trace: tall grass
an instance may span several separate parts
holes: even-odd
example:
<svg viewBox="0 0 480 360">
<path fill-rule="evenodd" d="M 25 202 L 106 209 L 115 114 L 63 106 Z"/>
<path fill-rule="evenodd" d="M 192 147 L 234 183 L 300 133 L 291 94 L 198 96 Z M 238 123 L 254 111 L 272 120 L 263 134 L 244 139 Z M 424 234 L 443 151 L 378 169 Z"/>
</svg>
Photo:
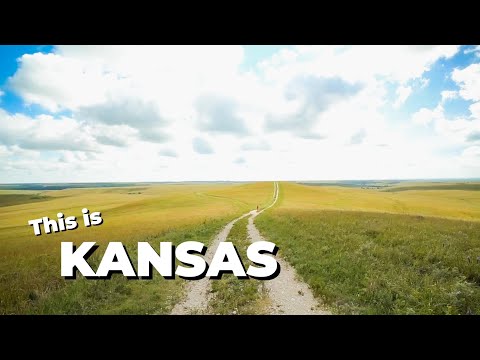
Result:
<svg viewBox="0 0 480 360">
<path fill-rule="evenodd" d="M 303 279 L 312 287 L 314 294 L 333 306 L 341 313 L 366 314 L 480 314 L 480 223 L 429 217 L 362 212 L 277 208 L 256 219 L 257 226 L 265 236 L 279 246 L 281 254 L 292 264 Z"/>
<path fill-rule="evenodd" d="M 175 304 L 180 300 L 185 282 L 180 279 L 166 280 L 153 269 L 153 276 L 151 280 L 130 280 L 119 274 L 113 274 L 110 280 L 96 280 L 86 279 L 81 276 L 75 280 L 66 280 L 64 285 L 57 290 L 43 296 L 34 292 L 30 293 L 28 312 L 35 314 L 164 314 L 169 313 Z M 216 219 L 202 224 L 169 231 L 146 239 L 158 253 L 160 241 L 167 241 L 177 245 L 183 241 L 194 240 L 209 244 L 214 235 L 223 227 L 227 219 Z M 98 266 L 105 249 L 98 249 L 89 262 L 95 270 Z M 127 249 L 130 257 L 135 267 L 137 262 L 137 247 L 133 244 L 128 244 Z"/>
<path fill-rule="evenodd" d="M 235 217 L 254 208 L 258 203 L 262 206 L 270 201 L 272 184 L 267 182 L 250 184 L 204 184 L 198 185 L 186 184 L 142 186 L 141 190 L 128 188 L 69 189 L 38 192 L 14 190 L 0 190 L 0 204 L 3 195 L 25 195 L 16 198 L 14 205 L 10 196 L 0 207 L 0 314 L 49 313 L 125 313 L 166 312 L 177 299 L 182 289 L 182 281 L 156 279 L 145 281 L 131 281 L 115 275 L 111 280 L 87 280 L 79 278 L 73 281 L 65 281 L 60 275 L 60 241 L 72 241 L 77 245 L 85 241 L 95 241 L 100 247 L 90 261 L 98 262 L 109 241 L 122 241 L 135 256 L 136 242 L 149 239 L 156 250 L 159 243 L 170 237 L 175 243 L 187 239 L 209 242 L 219 228 Z M 67 216 L 76 215 L 79 222 L 79 229 L 52 234 L 46 234 L 36 237 L 27 220 L 48 216 L 56 220 L 56 214 L 61 211 Z M 86 228 L 81 224 L 81 210 L 84 206 L 93 211 L 102 211 L 103 225 Z M 41 202 L 26 197 L 49 196 Z"/>
</svg>

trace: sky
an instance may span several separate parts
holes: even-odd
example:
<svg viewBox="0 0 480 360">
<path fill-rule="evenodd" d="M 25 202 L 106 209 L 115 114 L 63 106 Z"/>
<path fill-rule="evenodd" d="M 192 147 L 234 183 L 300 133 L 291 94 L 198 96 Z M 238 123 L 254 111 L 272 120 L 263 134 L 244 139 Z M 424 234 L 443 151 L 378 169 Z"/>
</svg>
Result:
<svg viewBox="0 0 480 360">
<path fill-rule="evenodd" d="M 480 46 L 106 46 L 0 46 L 0 183 L 55 182 L 323 180 L 381 179 L 480 178 Z"/>
</svg>

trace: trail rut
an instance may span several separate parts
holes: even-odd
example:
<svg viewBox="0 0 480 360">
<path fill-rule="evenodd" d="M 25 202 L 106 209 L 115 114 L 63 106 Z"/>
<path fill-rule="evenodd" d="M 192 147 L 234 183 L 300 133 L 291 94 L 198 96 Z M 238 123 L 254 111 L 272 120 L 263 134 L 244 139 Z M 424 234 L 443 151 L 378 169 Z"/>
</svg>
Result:
<svg viewBox="0 0 480 360">
<path fill-rule="evenodd" d="M 308 285 L 301 281 L 298 277 L 294 269 L 284 260 L 277 255 L 276 259 L 280 266 L 280 273 L 276 278 L 264 281 L 271 301 L 272 306 L 268 310 L 268 314 L 303 315 L 301 314 L 320 315 L 330 314 L 328 311 L 322 310 L 320 305 L 314 297 Z M 211 281 L 206 277 L 200 280 L 189 281 L 186 288 L 187 295 L 184 300 L 176 304 L 171 313 L 173 315 L 180 315 L 200 313 L 206 313 L 208 307 L 209 295 L 211 287 Z M 236 222 L 245 217 L 249 216 L 247 228 L 249 240 L 252 242 L 265 240 L 256 227 L 254 223 L 255 218 L 264 211 L 274 206 L 278 199 L 279 191 L 278 182 L 274 182 L 274 198 L 272 204 L 260 211 L 253 210 L 229 222 L 216 237 L 205 255 L 205 259 L 210 263 L 217 248 L 219 243 L 226 240 L 231 229 Z"/>
</svg>

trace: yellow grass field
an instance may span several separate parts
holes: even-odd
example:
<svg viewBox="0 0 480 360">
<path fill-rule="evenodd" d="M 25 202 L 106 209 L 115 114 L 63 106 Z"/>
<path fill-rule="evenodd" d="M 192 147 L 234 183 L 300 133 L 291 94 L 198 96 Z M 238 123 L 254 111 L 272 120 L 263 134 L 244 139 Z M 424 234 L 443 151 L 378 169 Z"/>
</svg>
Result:
<svg viewBox="0 0 480 360">
<path fill-rule="evenodd" d="M 121 241 L 129 247 L 134 248 L 137 242 L 147 239 L 157 248 L 163 234 L 171 236 L 174 242 L 182 241 L 177 235 L 196 237 L 195 231 L 201 224 L 207 242 L 219 227 L 240 214 L 259 206 L 265 206 L 271 199 L 273 188 L 271 182 L 248 184 L 183 184 L 130 187 L 53 190 L 55 191 L 28 191 L 0 190 L 0 313 L 51 312 L 55 313 L 82 312 L 105 312 L 109 305 L 109 298 L 102 299 L 105 303 L 104 310 L 74 306 L 69 311 L 60 300 L 70 294 L 59 293 L 66 286 L 73 286 L 60 277 L 60 241 L 72 241 L 77 244 L 86 241 L 96 241 L 100 246 L 97 252 L 102 253 L 106 244 L 111 241 Z M 27 224 L 28 220 L 46 216 L 56 220 L 58 211 L 68 216 L 76 216 L 79 227 L 75 230 L 35 236 L 32 227 Z M 80 210 L 85 207 L 91 212 L 100 211 L 104 220 L 101 226 L 84 227 Z M 176 280 L 163 284 L 171 289 L 170 293 L 179 292 Z M 130 281 L 126 287 L 137 288 L 139 295 L 145 285 Z M 6 206 L 1 206 L 1 198 L 9 194 Z M 37 308 L 46 301 L 49 305 L 47 309 Z M 84 289 L 77 290 L 83 293 L 70 296 L 85 297 Z M 55 295 L 59 300 L 52 303 L 48 299 Z M 122 309 L 122 299 L 117 299 L 118 306 Z M 148 304 L 154 312 L 155 304 Z M 179 233 L 183 229 L 191 233 Z M 12 195 L 20 195 L 17 200 Z M 13 202 L 17 205 L 8 205 Z"/>
<path fill-rule="evenodd" d="M 480 191 L 475 190 L 477 185 L 454 185 L 419 183 L 400 184 L 380 189 L 338 186 L 318 186 L 281 182 L 279 199 L 276 205 L 255 220 L 264 237 L 280 246 L 280 255 L 286 257 L 312 289 L 336 313 L 478 313 L 480 309 L 480 271 L 475 259 L 480 255 Z M 109 241 L 123 241 L 135 265 L 137 241 L 149 241 L 155 249 L 160 241 L 171 241 L 175 244 L 188 240 L 197 240 L 207 244 L 228 221 L 256 207 L 264 207 L 272 201 L 272 181 L 242 184 L 161 184 L 124 187 L 91 188 L 42 191 L 0 190 L 0 314 L 40 313 L 60 314 L 166 314 L 182 297 L 185 281 L 181 279 L 167 280 L 155 275 L 151 281 L 128 280 L 121 275 L 114 275 L 111 280 L 64 280 L 60 275 L 60 241 L 72 241 L 77 244 L 86 241 L 96 241 L 100 247 L 89 261 L 95 269 Z M 75 230 L 35 236 L 27 221 L 45 216 L 56 219 L 57 212 L 76 216 L 79 227 Z M 80 212 L 83 207 L 102 213 L 103 225 L 85 228 Z M 244 223 L 231 233 L 244 237 Z M 219 311 L 229 313 L 228 305 L 218 303 Z M 232 289 L 220 287 L 227 299 Z M 255 313 L 244 298 L 247 313 Z M 249 298 L 256 299 L 255 294 L 249 293 Z"/>
<path fill-rule="evenodd" d="M 279 208 L 300 209 L 313 209 L 352 210 L 430 216 L 477 221 L 480 220 L 480 191 L 448 190 L 413 190 L 394 192 L 335 186 L 309 186 L 292 183 L 282 183 L 282 189 Z M 415 185 L 423 185 L 421 182 Z"/>
<path fill-rule="evenodd" d="M 354 187 L 303 185 L 291 183 L 281 183 L 278 204 L 256 220 L 257 227 L 271 241 L 275 242 L 280 249 L 279 254 L 290 262 L 319 299 L 334 313 L 361 314 L 480 314 L 480 193 L 478 185 L 424 184 L 411 184 L 383 189 L 369 189 Z M 457 190 L 470 188 L 475 190 Z"/>
</svg>

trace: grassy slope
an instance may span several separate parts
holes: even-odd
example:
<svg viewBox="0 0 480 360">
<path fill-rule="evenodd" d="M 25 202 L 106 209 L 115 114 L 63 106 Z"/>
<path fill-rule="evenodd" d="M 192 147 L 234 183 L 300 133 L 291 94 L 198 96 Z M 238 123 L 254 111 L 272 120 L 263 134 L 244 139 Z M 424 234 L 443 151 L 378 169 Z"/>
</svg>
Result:
<svg viewBox="0 0 480 360">
<path fill-rule="evenodd" d="M 119 297 L 119 293 L 130 294 L 140 297 L 147 293 L 140 289 L 146 286 L 144 282 L 118 280 L 119 288 L 115 288 L 116 281 L 87 281 L 83 287 L 82 281 L 67 282 L 60 277 L 60 241 L 74 241 L 77 245 L 84 241 L 96 241 L 100 246 L 95 255 L 99 258 L 109 241 L 122 241 L 129 248 L 135 248 L 137 242 L 149 238 L 156 244 L 168 235 L 175 242 L 182 241 L 186 230 L 192 239 L 199 236 L 198 231 L 206 233 L 209 240 L 220 226 L 232 218 L 255 207 L 258 202 L 263 206 L 270 200 L 272 183 L 256 183 L 239 185 L 157 185 L 141 189 L 121 188 L 72 189 L 40 192 L 53 198 L 39 203 L 28 203 L 2 207 L 0 213 L 0 313 L 53 312 L 105 312 L 109 311 L 134 312 L 141 309 L 127 303 L 138 301 L 133 297 Z M 80 226 L 76 230 L 34 237 L 32 228 L 26 224 L 28 220 L 45 216 L 55 218 L 58 211 L 76 216 Z M 156 293 L 152 287 L 152 296 L 161 297 L 144 309 L 163 311 L 172 303 L 180 290 L 182 282 L 172 280 L 163 283 L 165 287 L 171 287 L 170 291 Z M 82 225 L 80 214 L 83 206 L 93 211 L 101 211 L 104 222 L 101 226 L 86 228 Z M 80 298 L 79 302 L 104 302 L 98 305 L 86 304 L 67 305 L 69 296 Z M 92 301 L 91 291 L 97 293 Z"/>
<path fill-rule="evenodd" d="M 4 193 L 0 192 L 0 207 L 13 206 L 13 205 L 24 204 L 28 203 L 46 201 L 52 198 L 44 195 L 34 194 L 17 194 L 13 193 L 13 194 Z"/>
<path fill-rule="evenodd" d="M 452 191 L 401 192 L 394 195 L 366 190 L 347 191 L 343 188 L 318 188 L 282 183 L 280 193 L 279 205 L 256 220 L 256 224 L 263 233 L 280 247 L 280 254 L 286 257 L 317 295 L 344 313 L 394 313 L 451 314 L 480 313 L 480 265 L 476 259 L 480 254 L 480 221 L 448 220 L 436 217 L 402 215 L 409 212 L 426 215 L 444 216 L 478 220 L 478 202 L 474 202 L 479 192 Z M 368 210 L 363 212 L 325 210 L 321 207 L 331 209 L 340 208 Z M 388 214 L 397 211 L 402 214 Z"/>
<path fill-rule="evenodd" d="M 480 191 L 480 183 L 424 183 L 426 184 L 419 183 L 421 184 L 404 185 L 400 184 L 386 189 L 383 191 L 392 192 L 404 191 L 415 190 L 457 190 L 476 191 Z"/>
<path fill-rule="evenodd" d="M 232 274 L 224 274 L 220 280 L 212 280 L 212 287 L 213 297 L 209 304 L 209 313 L 216 314 L 263 314 L 268 304 L 268 297 L 263 282 L 255 279 L 238 279 Z M 247 238 L 247 227 L 248 217 L 237 222 L 233 227 L 228 237 L 227 241 L 233 242 L 237 249 L 243 262 L 246 272 L 252 263 L 248 259 L 246 253 L 248 247 L 251 243 Z"/>
<path fill-rule="evenodd" d="M 308 186 L 290 183 L 282 183 L 282 188 L 288 196 L 283 199 L 282 207 L 293 209 L 317 210 L 319 209 L 372 211 L 376 212 L 420 215 L 427 216 L 435 216 L 448 218 L 480 221 L 480 191 L 446 190 L 430 190 L 426 191 L 420 190 L 411 191 L 389 192 L 366 189 L 339 187 Z"/>
</svg>

